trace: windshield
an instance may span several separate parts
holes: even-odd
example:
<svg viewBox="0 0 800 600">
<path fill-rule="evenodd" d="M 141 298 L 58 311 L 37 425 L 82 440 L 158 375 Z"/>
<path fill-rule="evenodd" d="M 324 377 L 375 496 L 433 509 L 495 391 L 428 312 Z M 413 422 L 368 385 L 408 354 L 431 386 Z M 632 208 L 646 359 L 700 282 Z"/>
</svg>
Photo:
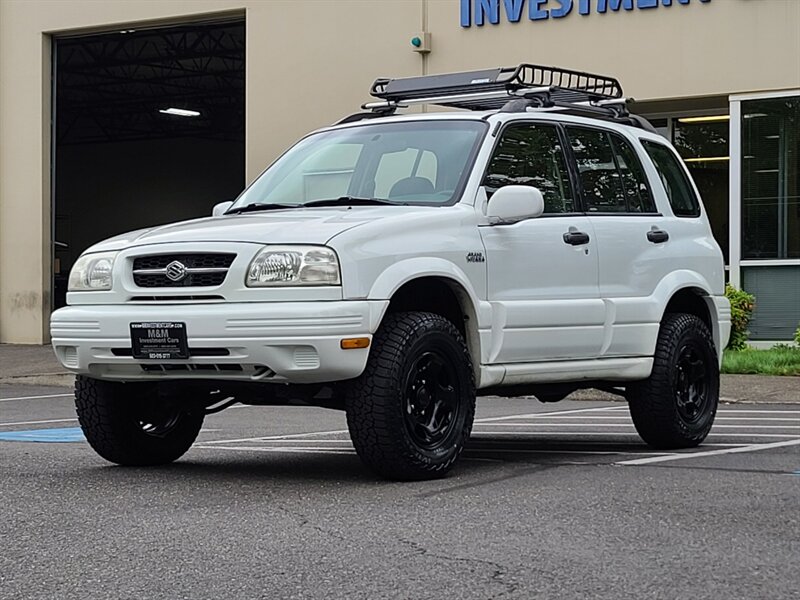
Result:
<svg viewBox="0 0 800 600">
<path fill-rule="evenodd" d="M 422 121 L 364 125 L 317 133 L 304 138 L 275 162 L 239 197 L 230 210 L 261 204 L 296 206 L 316 201 L 370 199 L 399 204 L 442 205 L 453 202 L 469 171 L 480 140 L 487 129 L 486 123 L 481 121 L 453 120 L 429 121 Z"/>
</svg>

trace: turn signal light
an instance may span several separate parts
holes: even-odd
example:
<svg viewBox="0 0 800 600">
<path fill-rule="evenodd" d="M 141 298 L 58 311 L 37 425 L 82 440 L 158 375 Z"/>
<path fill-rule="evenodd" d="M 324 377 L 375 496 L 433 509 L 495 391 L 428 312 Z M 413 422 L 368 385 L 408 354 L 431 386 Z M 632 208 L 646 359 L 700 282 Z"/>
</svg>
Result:
<svg viewBox="0 0 800 600">
<path fill-rule="evenodd" d="M 367 348 L 370 343 L 370 339 L 366 337 L 359 338 L 349 338 L 341 340 L 340 345 L 342 349 L 358 349 Z"/>
</svg>

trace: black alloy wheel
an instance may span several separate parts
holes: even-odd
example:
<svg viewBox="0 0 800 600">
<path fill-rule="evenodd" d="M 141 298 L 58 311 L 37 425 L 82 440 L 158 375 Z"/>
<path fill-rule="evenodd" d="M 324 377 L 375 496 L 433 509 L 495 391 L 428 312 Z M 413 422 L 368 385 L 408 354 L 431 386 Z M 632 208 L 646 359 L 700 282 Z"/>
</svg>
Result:
<svg viewBox="0 0 800 600">
<path fill-rule="evenodd" d="M 366 466 L 383 477 L 399 480 L 416 480 L 437 478 L 445 475 L 457 461 L 470 434 L 475 410 L 475 390 L 472 368 L 467 348 L 462 336 L 453 324 L 441 315 L 423 312 L 389 313 L 374 337 L 366 367 L 362 375 L 349 384 L 346 394 L 346 407 L 348 426 L 357 453 Z"/>
<path fill-rule="evenodd" d="M 706 438 L 713 424 L 719 400 L 719 362 L 712 335 L 705 323 L 695 315 L 682 313 L 668 313 L 664 317 L 660 328 L 650 377 L 643 381 L 630 384 L 626 389 L 631 416 L 638 433 L 647 444 L 660 449 L 675 449 L 697 446 Z"/>
<path fill-rule="evenodd" d="M 189 449 L 199 433 L 205 415 L 204 406 L 190 404 L 185 397 L 161 395 L 158 384 L 117 382 L 104 381 L 84 376 L 77 376 L 75 387 L 75 401 L 79 422 L 88 442 L 97 453 L 108 461 L 122 465 L 143 466 L 166 464 L 179 458 Z"/>
<path fill-rule="evenodd" d="M 460 410 L 460 386 L 454 366 L 437 350 L 425 352 L 415 359 L 408 372 L 404 387 L 405 409 L 405 425 L 410 436 L 419 447 L 428 450 L 434 450 L 448 438 L 457 422 Z"/>
<path fill-rule="evenodd" d="M 707 377 L 708 372 L 705 366 L 702 354 L 702 350 L 694 339 L 682 347 L 678 353 L 673 384 L 673 388 L 676 399 L 678 414 L 684 422 L 690 425 L 702 419 L 709 400 L 708 394 L 710 386 Z"/>
</svg>

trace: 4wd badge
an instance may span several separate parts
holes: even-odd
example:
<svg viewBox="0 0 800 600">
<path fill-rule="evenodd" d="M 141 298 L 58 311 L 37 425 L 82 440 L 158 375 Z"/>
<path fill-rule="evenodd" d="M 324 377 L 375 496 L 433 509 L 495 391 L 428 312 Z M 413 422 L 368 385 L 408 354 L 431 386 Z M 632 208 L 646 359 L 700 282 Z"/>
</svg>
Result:
<svg viewBox="0 0 800 600">
<path fill-rule="evenodd" d="M 482 252 L 469 252 L 467 255 L 467 262 L 472 263 L 482 263 L 486 261 Z"/>
</svg>

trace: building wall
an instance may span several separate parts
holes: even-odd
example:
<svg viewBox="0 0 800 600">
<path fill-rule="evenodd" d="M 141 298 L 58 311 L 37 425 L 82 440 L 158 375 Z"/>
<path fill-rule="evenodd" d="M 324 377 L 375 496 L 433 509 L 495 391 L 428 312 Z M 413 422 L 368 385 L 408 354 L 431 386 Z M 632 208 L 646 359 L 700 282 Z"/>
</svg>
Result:
<svg viewBox="0 0 800 600">
<path fill-rule="evenodd" d="M 461 28 L 458 0 L 161 0 L 157 2 L 122 0 L 0 0 L 0 341 L 38 343 L 46 340 L 49 310 L 50 246 L 50 34 L 96 32 L 161 23 L 167 24 L 229 13 L 247 16 L 246 89 L 246 177 L 249 182 L 284 148 L 304 133 L 353 111 L 368 98 L 368 86 L 377 76 L 399 76 L 507 65 L 528 61 L 613 74 L 620 78 L 628 94 L 646 101 L 800 87 L 800 0 L 716 0 L 648 9 L 579 15 L 576 8 L 564 18 L 530 22 L 525 4 L 521 21 Z M 408 40 L 425 27 L 433 34 L 433 52 L 425 58 L 411 51 Z M 499 0 L 501 16 L 506 2 Z"/>
</svg>

